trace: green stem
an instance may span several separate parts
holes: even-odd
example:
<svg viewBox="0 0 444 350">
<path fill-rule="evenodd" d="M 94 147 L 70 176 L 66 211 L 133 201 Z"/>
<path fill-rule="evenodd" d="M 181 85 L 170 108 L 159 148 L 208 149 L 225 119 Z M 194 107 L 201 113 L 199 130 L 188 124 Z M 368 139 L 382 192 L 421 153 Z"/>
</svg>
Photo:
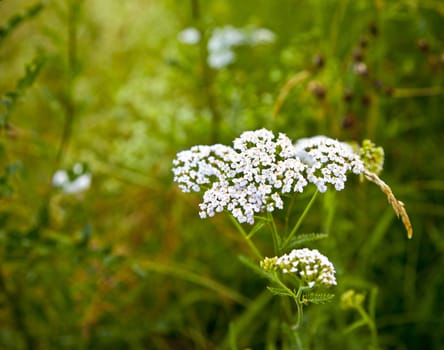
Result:
<svg viewBox="0 0 444 350">
<path fill-rule="evenodd" d="M 247 236 L 250 240 L 252 238 L 254 234 L 255 234 L 264 226 L 265 222 L 263 217 L 257 217 L 258 220 L 262 220 L 262 221 L 255 224 L 255 225 L 250 231 Z"/>
<path fill-rule="evenodd" d="M 296 340 L 297 349 L 303 350 L 303 346 L 299 334 L 299 329 L 302 324 L 303 316 L 303 308 L 302 293 L 309 288 L 300 285 L 297 292 L 295 295 L 294 291 L 287 287 L 279 278 L 276 272 L 273 273 L 274 280 L 277 284 L 287 292 L 294 300 L 296 304 L 297 308 L 297 319 L 295 324 L 290 328 L 294 332 L 295 342 Z"/>
<path fill-rule="evenodd" d="M 329 51 L 330 55 L 334 55 L 335 53 L 337 41 L 339 34 L 340 27 L 345 15 L 348 3 L 348 0 L 341 0 L 337 6 L 337 10 L 334 14 L 334 16 L 331 22 L 330 33 L 330 41 L 329 39 L 330 44 Z M 321 13 L 320 10 L 319 13 Z"/>
<path fill-rule="evenodd" d="M 67 24 L 67 53 L 68 71 L 67 92 L 64 103 L 65 111 L 65 120 L 61 138 L 56 157 L 56 164 L 59 166 L 70 141 L 72 133 L 72 128 L 76 113 L 76 111 L 73 93 L 74 81 L 77 71 L 77 56 L 78 52 L 77 47 L 78 17 L 80 5 L 79 3 L 71 1 L 69 4 Z"/>
<path fill-rule="evenodd" d="M 269 226 L 270 226 L 273 239 L 274 246 L 274 250 L 275 254 L 278 254 L 278 250 L 280 245 L 281 239 L 279 235 L 277 230 L 275 221 L 273 216 L 271 212 L 267 212 L 267 217 Z"/>
<path fill-rule="evenodd" d="M 318 190 L 316 190 L 313 195 L 308 204 L 299 218 L 297 222 L 290 233 L 285 240 L 281 248 L 285 248 L 296 233 L 313 204 L 317 196 L 318 192 Z"/>
<path fill-rule="evenodd" d="M 231 215 L 229 215 L 230 218 L 232 222 L 233 222 L 237 229 L 242 235 L 246 241 L 250 248 L 256 256 L 258 258 L 262 261 L 263 257 L 262 255 L 254 244 L 250 239 L 248 235 L 243 228 L 236 219 L 236 218 Z"/>
<path fill-rule="evenodd" d="M 281 287 L 290 295 L 296 300 L 297 298 L 297 294 L 296 294 L 281 281 L 276 272 L 273 273 L 274 281 Z M 299 293 L 299 290 L 298 291 Z"/>
<path fill-rule="evenodd" d="M 299 335 L 299 332 L 295 330 L 294 332 L 297 345 L 297 347 L 299 350 L 303 350 L 303 347 L 302 342 Z"/>
<path fill-rule="evenodd" d="M 307 287 L 300 286 L 296 294 L 281 281 L 278 276 L 276 272 L 274 272 L 274 281 L 288 293 L 295 300 L 297 308 L 297 320 L 295 324 L 292 328 L 294 330 L 300 329 L 299 328 L 302 323 L 303 313 L 303 304 L 301 300 L 301 298 L 303 291 L 307 289 Z"/>
<path fill-rule="evenodd" d="M 364 321 L 366 322 L 369 328 L 371 333 L 372 347 L 375 349 L 379 348 L 378 347 L 378 340 L 377 329 L 374 321 L 373 320 L 363 308 L 362 306 L 357 306 L 356 308 L 359 313 Z"/>
<path fill-rule="evenodd" d="M 199 1 L 197 0 L 191 0 L 191 6 L 192 18 L 196 20 L 199 20 L 200 16 L 200 10 Z"/>
<path fill-rule="evenodd" d="M 303 313 L 303 307 L 301 299 L 302 293 L 306 288 L 300 286 L 296 294 L 295 299 L 298 311 L 296 324 L 293 327 L 294 330 L 300 329 L 299 328 L 302 323 Z"/>
<path fill-rule="evenodd" d="M 220 130 L 222 119 L 222 115 L 219 109 L 218 104 L 217 97 L 214 86 L 214 72 L 207 62 L 208 53 L 207 44 L 207 39 L 205 35 L 204 24 L 201 18 L 202 18 L 201 9 L 199 0 L 191 0 L 191 9 L 192 17 L 195 23 L 196 28 L 199 30 L 202 38 L 199 43 L 199 51 L 201 71 L 201 81 L 200 92 L 205 99 L 209 110 L 210 111 L 212 124 L 211 137 L 213 143 L 217 143 L 220 137 Z"/>
<path fill-rule="evenodd" d="M 287 211 L 285 217 L 285 231 L 283 232 L 287 233 L 288 232 L 288 228 L 291 212 L 292 212 L 295 201 L 296 196 L 294 194 L 291 198 Z"/>
</svg>

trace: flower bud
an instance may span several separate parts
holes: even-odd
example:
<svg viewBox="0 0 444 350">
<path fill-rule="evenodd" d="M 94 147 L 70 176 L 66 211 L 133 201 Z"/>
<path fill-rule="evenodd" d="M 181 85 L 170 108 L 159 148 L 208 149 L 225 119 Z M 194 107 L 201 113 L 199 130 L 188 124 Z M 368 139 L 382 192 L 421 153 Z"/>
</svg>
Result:
<svg viewBox="0 0 444 350">
<path fill-rule="evenodd" d="M 267 270 L 276 270 L 286 274 L 289 273 L 293 274 L 310 288 L 317 287 L 330 287 L 336 284 L 335 271 L 334 267 L 327 257 L 323 255 L 316 249 L 312 250 L 306 248 L 301 249 L 294 249 L 288 254 L 283 255 L 279 257 L 265 258 L 261 263 L 261 267 Z"/>
</svg>

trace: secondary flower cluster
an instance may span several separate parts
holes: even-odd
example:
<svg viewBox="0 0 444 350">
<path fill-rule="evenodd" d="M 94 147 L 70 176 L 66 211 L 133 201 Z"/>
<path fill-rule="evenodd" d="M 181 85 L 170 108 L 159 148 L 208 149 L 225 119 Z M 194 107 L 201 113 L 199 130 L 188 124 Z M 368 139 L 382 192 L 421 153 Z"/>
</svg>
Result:
<svg viewBox="0 0 444 350">
<path fill-rule="evenodd" d="M 343 189 L 346 181 L 346 174 L 350 171 L 356 174 L 363 172 L 364 166 L 358 155 L 355 154 L 352 147 L 345 143 L 323 136 L 314 136 L 316 137 L 300 139 L 295 146 L 297 156 L 307 164 L 307 168 L 306 172 L 308 181 L 316 185 L 320 192 L 325 192 L 327 188 L 326 184 L 330 184 L 334 185 L 335 189 L 339 191 Z"/>
<path fill-rule="evenodd" d="M 261 267 L 265 270 L 270 270 L 279 271 L 285 273 L 293 273 L 301 280 L 306 283 L 308 287 L 312 288 L 316 286 L 330 287 L 336 285 L 335 272 L 334 267 L 327 257 L 323 255 L 316 249 L 312 250 L 306 248 L 301 249 L 294 249 L 288 254 L 283 255 L 279 257 L 265 258 L 261 263 Z"/>
<path fill-rule="evenodd" d="M 247 131 L 233 141 L 233 147 L 218 144 L 210 146 L 195 146 L 188 150 L 179 152 L 173 162 L 174 180 L 184 192 L 205 190 L 200 208 L 200 216 L 204 218 L 214 216 L 216 212 L 228 211 L 241 223 L 253 224 L 255 214 L 265 211 L 271 212 L 277 208 L 283 209 L 282 195 L 287 193 L 302 192 L 308 183 L 314 183 L 320 192 L 326 192 L 328 184 L 334 185 L 336 190 L 342 190 L 347 179 L 346 174 L 351 171 L 358 174 L 364 170 L 364 166 L 358 155 L 354 153 L 352 148 L 344 143 L 322 136 L 299 140 L 295 145 L 285 134 L 280 133 L 277 137 L 269 130 L 262 129 L 254 131 Z"/>
</svg>

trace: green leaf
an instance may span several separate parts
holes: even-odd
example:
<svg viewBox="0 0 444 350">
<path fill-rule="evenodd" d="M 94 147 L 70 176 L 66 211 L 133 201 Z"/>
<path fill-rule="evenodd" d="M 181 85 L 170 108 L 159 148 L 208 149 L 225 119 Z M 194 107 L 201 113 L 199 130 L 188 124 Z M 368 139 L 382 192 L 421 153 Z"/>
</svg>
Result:
<svg viewBox="0 0 444 350">
<path fill-rule="evenodd" d="M 26 65 L 25 70 L 25 75 L 17 81 L 16 90 L 20 93 L 22 93 L 24 89 L 26 89 L 32 86 L 40 71 L 43 66 L 45 59 L 41 56 L 36 56 L 31 62 Z"/>
<path fill-rule="evenodd" d="M 255 329 L 255 324 L 259 325 L 258 321 L 261 315 L 267 312 L 269 303 L 272 297 L 267 291 L 264 291 L 256 297 L 253 301 L 251 301 L 240 315 L 229 324 L 229 332 L 223 342 L 216 348 L 221 349 L 226 349 L 228 348 L 233 349 L 233 344 L 236 345 L 239 335 L 245 340 L 252 339 L 255 335 L 254 331 Z"/>
<path fill-rule="evenodd" d="M 146 278 L 148 274 L 147 273 L 143 268 L 141 268 L 139 264 L 135 263 L 134 262 L 131 266 L 132 271 L 137 275 L 142 278 Z"/>
<path fill-rule="evenodd" d="M 9 115 L 19 97 L 22 96 L 26 89 L 32 86 L 40 71 L 43 66 L 44 62 L 44 57 L 38 56 L 25 66 L 25 75 L 19 79 L 17 83 L 14 91 L 10 91 L 5 93 L 1 98 L 2 102 L 5 107 L 6 111 L 0 114 L 0 127 L 5 127 L 7 124 Z"/>
<path fill-rule="evenodd" d="M 267 286 L 267 288 L 273 295 L 284 296 L 288 296 L 293 297 L 293 295 L 287 290 L 281 287 L 273 287 Z"/>
<path fill-rule="evenodd" d="M 332 301 L 335 296 L 334 294 L 330 293 L 317 293 L 313 292 L 311 293 L 307 293 L 303 295 L 303 299 L 307 301 L 308 302 L 315 304 L 324 304 Z"/>
<path fill-rule="evenodd" d="M 241 262 L 242 263 L 248 267 L 261 276 L 266 278 L 272 281 L 274 281 L 273 277 L 267 272 L 262 269 L 258 264 L 251 259 L 247 257 L 243 256 L 240 256 L 238 257 Z"/>
<path fill-rule="evenodd" d="M 7 165 L 5 170 L 4 171 L 4 175 L 3 173 L 0 177 L 0 198 L 3 197 L 9 197 L 14 193 L 14 189 L 11 183 L 10 182 L 10 178 L 19 171 L 22 167 L 22 163 L 20 161 L 16 161 L 12 163 Z"/>
<path fill-rule="evenodd" d="M 292 239 L 290 241 L 286 246 L 282 247 L 282 249 L 291 249 L 299 247 L 307 243 L 323 239 L 328 237 L 328 233 L 307 233 L 303 234 L 300 234 L 295 237 Z"/>
<path fill-rule="evenodd" d="M 80 234 L 80 240 L 76 243 L 77 247 L 82 248 L 83 248 L 87 247 L 92 233 L 92 228 L 90 224 L 86 224 Z"/>
<path fill-rule="evenodd" d="M 355 330 L 356 329 L 364 326 L 367 325 L 367 321 L 362 319 L 355 322 L 346 328 L 343 332 L 345 334 L 349 333 Z"/>
<path fill-rule="evenodd" d="M 27 8 L 23 13 L 17 14 L 11 17 L 7 22 L 7 23 L 0 27 L 0 43 L 19 25 L 26 20 L 31 18 L 37 15 L 44 7 L 43 3 L 39 2 Z"/>
</svg>

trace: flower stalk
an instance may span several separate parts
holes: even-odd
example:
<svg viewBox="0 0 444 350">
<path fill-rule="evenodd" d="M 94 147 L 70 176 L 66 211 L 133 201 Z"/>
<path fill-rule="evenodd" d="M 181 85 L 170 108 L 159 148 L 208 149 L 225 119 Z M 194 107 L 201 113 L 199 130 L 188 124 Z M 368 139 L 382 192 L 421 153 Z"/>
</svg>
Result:
<svg viewBox="0 0 444 350">
<path fill-rule="evenodd" d="M 282 246 L 283 250 L 287 246 L 299 229 L 302 223 L 309 211 L 315 201 L 316 198 L 319 191 L 317 189 L 312 196 L 308 204 L 305 208 L 303 212 L 300 216 L 294 227 L 285 240 Z"/>
</svg>

